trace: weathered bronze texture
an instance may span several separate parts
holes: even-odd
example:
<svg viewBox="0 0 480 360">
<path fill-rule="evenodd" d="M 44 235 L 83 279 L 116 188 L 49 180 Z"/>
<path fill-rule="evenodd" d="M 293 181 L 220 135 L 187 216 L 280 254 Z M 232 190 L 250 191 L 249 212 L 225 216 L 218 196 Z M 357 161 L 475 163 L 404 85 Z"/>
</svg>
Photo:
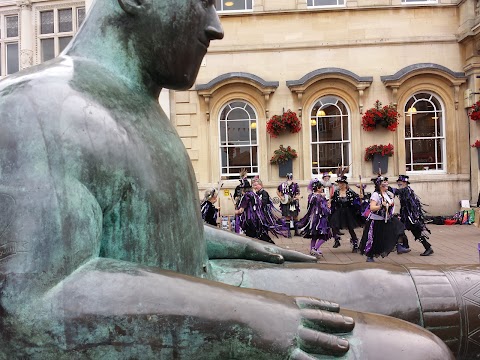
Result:
<svg viewBox="0 0 480 360">
<path fill-rule="evenodd" d="M 215 260 L 212 263 L 213 273 L 218 280 L 235 286 L 275 291 L 291 295 L 312 296 L 336 301 L 341 307 L 391 316 L 422 326 L 441 338 L 449 347 L 458 359 L 474 359 L 480 352 L 480 265 L 452 265 L 446 266 L 377 264 L 373 267 L 365 263 L 343 264 L 299 264 L 287 263 L 280 266 L 273 266 L 263 263 L 253 263 L 240 260 L 235 261 Z"/>
<path fill-rule="evenodd" d="M 215 263 L 216 272 L 233 269 L 234 259 L 249 259 L 252 266 L 262 266 L 260 260 L 280 264 L 286 260 L 311 262 L 313 258 L 202 225 L 196 181 L 188 155 L 174 128 L 159 106 L 157 98 L 162 87 L 185 90 L 192 86 L 210 41 L 224 37 L 212 0 L 102 0 L 94 3 L 81 30 L 63 54 L 54 60 L 8 77 L 0 83 L 0 263 L 0 358 L 59 359 L 310 359 L 342 356 L 346 359 L 384 359 L 387 350 L 389 359 L 453 360 L 453 354 L 438 337 L 426 330 L 402 320 L 346 310 L 340 315 L 338 305 L 310 298 L 289 296 L 275 292 L 239 288 L 221 283 L 212 275 L 210 258 L 231 260 Z M 295 281 L 295 270 L 284 274 L 285 283 Z M 312 264 L 312 272 L 323 273 Z"/>
</svg>

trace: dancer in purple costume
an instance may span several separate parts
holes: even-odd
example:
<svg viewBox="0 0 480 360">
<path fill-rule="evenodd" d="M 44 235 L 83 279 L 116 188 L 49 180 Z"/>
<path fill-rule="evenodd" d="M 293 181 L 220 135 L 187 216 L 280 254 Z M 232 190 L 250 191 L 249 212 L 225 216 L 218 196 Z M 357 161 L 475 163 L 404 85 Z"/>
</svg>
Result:
<svg viewBox="0 0 480 360">
<path fill-rule="evenodd" d="M 269 223 L 262 210 L 262 199 L 253 191 L 248 179 L 243 179 L 242 184 L 242 195 L 238 207 L 235 211 L 238 221 L 240 227 L 247 236 L 268 242 L 274 244 L 268 233 L 270 232 L 276 236 L 281 235 L 284 228 L 281 224 L 275 224 L 273 225 Z"/>
<path fill-rule="evenodd" d="M 339 187 L 335 192 L 331 200 L 332 208 L 332 214 L 330 220 L 330 224 L 333 230 L 333 234 L 335 238 L 335 242 L 332 248 L 336 248 L 340 246 L 340 229 L 348 229 L 351 238 L 352 252 L 357 252 L 358 248 L 358 239 L 354 229 L 361 225 L 356 216 L 359 211 L 361 200 L 358 194 L 351 190 L 348 186 L 347 176 L 343 175 L 338 179 L 336 181 Z"/>
<path fill-rule="evenodd" d="M 428 237 L 427 233 L 431 233 L 425 224 L 425 212 L 422 206 L 423 205 L 418 197 L 410 186 L 409 177 L 405 175 L 399 175 L 397 181 L 398 189 L 394 189 L 394 193 L 399 197 L 401 207 L 400 210 L 400 219 L 405 226 L 406 230 L 410 230 L 414 236 L 423 246 L 425 251 L 419 255 L 423 256 L 428 256 L 434 253 L 430 243 L 427 241 Z"/>
<path fill-rule="evenodd" d="M 367 256 L 367 262 L 373 262 L 375 257 L 381 256 L 385 258 L 397 245 L 398 236 L 396 226 L 394 221 L 392 221 L 394 205 L 394 194 L 388 190 L 388 178 L 380 176 L 375 179 L 375 192 L 372 193 L 370 200 L 370 214 L 365 224 L 362 239 L 360 245 L 360 251 Z"/>
<path fill-rule="evenodd" d="M 217 226 L 218 209 L 214 205 L 217 200 L 218 196 L 216 189 L 210 188 L 205 191 L 204 198 L 201 204 L 201 212 L 204 222 L 213 226 Z"/>
<path fill-rule="evenodd" d="M 287 224 L 290 224 L 290 229 L 294 229 L 294 221 L 298 220 L 298 216 L 300 209 L 299 201 L 300 197 L 300 189 L 298 184 L 293 181 L 293 174 L 289 172 L 286 176 L 287 180 L 279 185 L 277 189 L 277 194 L 281 201 L 280 208 L 283 216 Z M 299 235 L 297 232 L 295 235 Z M 290 232 L 289 235 L 290 238 Z"/>
<path fill-rule="evenodd" d="M 313 179 L 307 189 L 313 192 L 308 195 L 308 204 L 307 211 L 304 217 L 295 224 L 295 226 L 303 237 L 311 239 L 310 248 L 310 254 L 317 257 L 322 255 L 320 248 L 320 246 L 332 237 L 332 232 L 328 222 L 328 220 L 330 213 L 330 207 L 329 202 L 325 199 L 324 187 L 318 179 Z"/>
<path fill-rule="evenodd" d="M 285 237 L 287 237 L 289 232 L 289 226 L 282 217 L 281 211 L 277 209 L 274 205 L 272 200 L 269 194 L 263 187 L 263 183 L 261 179 L 257 176 L 252 181 L 252 187 L 256 194 L 260 197 L 261 201 L 261 208 L 263 212 L 265 218 L 269 226 L 269 228 L 274 230 L 273 233 L 276 237 L 278 233 Z"/>
</svg>

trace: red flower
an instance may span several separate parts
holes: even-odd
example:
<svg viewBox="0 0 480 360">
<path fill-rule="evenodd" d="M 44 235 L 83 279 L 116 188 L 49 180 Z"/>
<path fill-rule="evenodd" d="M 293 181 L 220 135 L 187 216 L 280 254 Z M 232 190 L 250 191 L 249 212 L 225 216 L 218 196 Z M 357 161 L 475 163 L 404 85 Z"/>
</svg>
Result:
<svg viewBox="0 0 480 360">
<path fill-rule="evenodd" d="M 480 148 L 480 140 L 476 140 L 474 144 L 471 145 L 471 147 Z"/>
<path fill-rule="evenodd" d="M 365 149 L 365 153 L 364 160 L 368 161 L 372 159 L 374 154 L 380 154 L 383 156 L 393 156 L 394 152 L 394 148 L 392 144 L 389 143 L 388 145 L 374 145 L 370 146 Z"/>
<path fill-rule="evenodd" d="M 480 101 L 477 101 L 470 109 L 469 116 L 471 120 L 475 121 L 480 120 Z"/>
<path fill-rule="evenodd" d="M 280 145 L 279 149 L 275 150 L 274 154 L 270 160 L 271 165 L 272 164 L 278 164 L 286 162 L 289 159 L 293 159 L 298 157 L 296 150 L 292 148 L 289 145 L 286 149 L 283 145 Z"/>
<path fill-rule="evenodd" d="M 292 110 L 287 110 L 282 116 L 276 115 L 272 116 L 272 117 L 267 123 L 267 131 L 272 137 L 276 137 L 282 133 L 288 130 L 292 133 L 298 133 L 301 129 L 301 123 L 296 114 L 297 113 L 290 111 Z"/>
<path fill-rule="evenodd" d="M 382 104 L 378 99 L 375 103 L 373 108 L 368 109 L 362 117 L 362 126 L 365 131 L 371 131 L 375 129 L 378 124 L 391 131 L 395 131 L 398 125 L 398 119 L 400 115 L 396 109 L 396 107 L 391 104 L 382 107 Z"/>
</svg>

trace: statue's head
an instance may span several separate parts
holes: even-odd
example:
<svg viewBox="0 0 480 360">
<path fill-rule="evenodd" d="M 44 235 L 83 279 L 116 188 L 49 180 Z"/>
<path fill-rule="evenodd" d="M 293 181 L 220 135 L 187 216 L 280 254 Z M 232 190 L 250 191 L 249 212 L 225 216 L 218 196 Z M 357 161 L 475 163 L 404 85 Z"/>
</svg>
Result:
<svg viewBox="0 0 480 360">
<path fill-rule="evenodd" d="M 150 80 L 159 86 L 174 89 L 189 89 L 194 83 L 203 58 L 206 53 L 211 40 L 222 39 L 224 34 L 214 4 L 214 0 L 118 0 L 119 4 L 125 13 L 122 19 L 117 19 L 119 29 L 127 23 L 129 25 L 123 28 L 126 47 L 135 49 L 139 57 L 140 65 Z"/>
</svg>

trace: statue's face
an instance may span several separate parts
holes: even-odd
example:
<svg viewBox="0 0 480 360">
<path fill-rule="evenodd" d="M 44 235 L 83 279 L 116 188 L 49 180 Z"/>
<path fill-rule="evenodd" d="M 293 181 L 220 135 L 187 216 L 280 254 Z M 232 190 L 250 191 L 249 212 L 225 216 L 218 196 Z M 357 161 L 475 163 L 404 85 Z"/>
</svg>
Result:
<svg viewBox="0 0 480 360">
<path fill-rule="evenodd" d="M 147 35 L 151 34 L 149 46 L 153 47 L 153 54 L 154 58 L 150 60 L 151 65 L 147 65 L 147 70 L 154 82 L 163 87 L 174 89 L 189 89 L 194 83 L 203 58 L 206 53 L 211 40 L 222 39 L 224 34 L 214 4 L 214 0 L 152 0 L 154 5 L 152 11 L 145 15 L 150 17 L 150 21 L 146 21 L 154 28 L 147 29 Z M 156 71 L 148 69 L 152 66 Z"/>
</svg>

